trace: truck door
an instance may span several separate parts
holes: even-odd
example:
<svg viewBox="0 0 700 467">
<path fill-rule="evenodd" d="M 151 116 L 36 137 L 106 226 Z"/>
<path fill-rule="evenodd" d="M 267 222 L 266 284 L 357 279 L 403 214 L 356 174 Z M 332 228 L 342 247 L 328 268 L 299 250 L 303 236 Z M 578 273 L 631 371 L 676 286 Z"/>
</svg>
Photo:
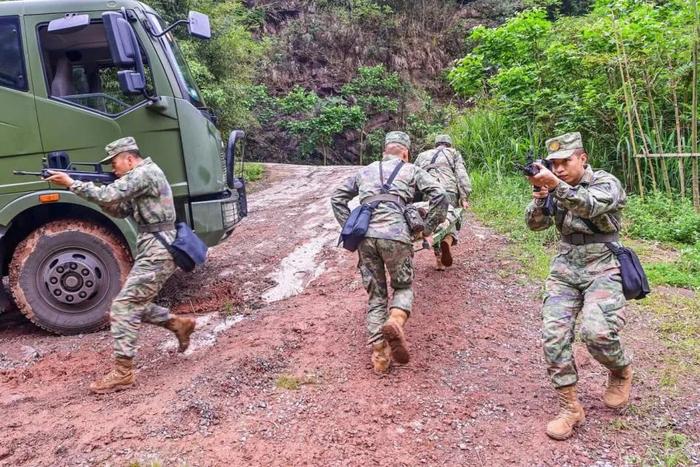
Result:
<svg viewBox="0 0 700 467">
<path fill-rule="evenodd" d="M 0 142 L 0 157 L 36 155 L 38 166 L 43 150 L 40 137 L 34 98 L 28 77 L 27 55 L 19 17 L 15 16 L 0 16 Z M 11 169 L 20 169 L 18 160 L 2 159 L 0 163 L 3 174 L 9 174 Z M 22 165 L 27 160 L 23 158 Z"/>
<path fill-rule="evenodd" d="M 67 151 L 73 162 L 90 162 L 103 158 L 105 144 L 124 136 L 134 136 L 145 156 L 150 156 L 164 169 L 177 197 L 187 194 L 185 171 L 182 156 L 178 120 L 171 89 L 163 68 L 139 24 L 133 25 L 140 37 L 150 90 L 164 97 L 156 110 L 145 96 L 126 96 L 120 90 L 117 79 L 117 68 L 113 64 L 100 12 L 90 12 L 91 23 L 78 31 L 57 34 L 48 32 L 48 23 L 60 15 L 27 16 L 28 45 L 39 52 L 32 57 L 32 79 L 36 92 L 36 106 L 43 145 L 46 152 L 60 150 Z"/>
</svg>

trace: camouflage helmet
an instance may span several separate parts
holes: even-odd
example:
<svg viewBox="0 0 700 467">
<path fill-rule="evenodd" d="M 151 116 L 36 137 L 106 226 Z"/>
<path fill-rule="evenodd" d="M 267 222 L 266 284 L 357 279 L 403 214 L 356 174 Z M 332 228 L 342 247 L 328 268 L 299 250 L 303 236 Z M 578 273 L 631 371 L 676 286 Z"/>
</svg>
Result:
<svg viewBox="0 0 700 467">
<path fill-rule="evenodd" d="M 435 140 L 435 144 L 437 145 L 441 145 L 442 144 L 452 146 L 452 141 L 451 137 L 447 134 L 441 134 L 436 136 Z"/>
<path fill-rule="evenodd" d="M 121 153 L 127 151 L 138 151 L 139 148 L 135 141 L 133 137 L 127 136 L 114 141 L 108 144 L 105 148 L 107 155 L 105 158 L 100 161 L 100 163 L 105 164 L 110 162 L 112 158 Z"/>
<path fill-rule="evenodd" d="M 404 146 L 410 150 L 410 137 L 405 132 L 397 131 L 392 131 L 387 133 L 385 137 L 385 146 L 393 143 L 400 144 Z"/>
<path fill-rule="evenodd" d="M 584 149 L 583 148 L 582 138 L 580 132 L 571 132 L 546 140 L 545 144 L 548 152 L 547 160 L 558 159 L 565 159 L 573 155 L 576 151 Z"/>
</svg>

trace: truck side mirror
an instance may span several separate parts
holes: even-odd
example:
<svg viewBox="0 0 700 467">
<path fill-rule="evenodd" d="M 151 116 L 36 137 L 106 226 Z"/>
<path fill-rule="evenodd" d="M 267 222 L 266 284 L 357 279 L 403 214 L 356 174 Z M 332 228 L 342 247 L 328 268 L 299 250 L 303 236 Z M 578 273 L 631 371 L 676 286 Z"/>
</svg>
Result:
<svg viewBox="0 0 700 467">
<path fill-rule="evenodd" d="M 207 15 L 194 11 L 190 11 L 188 15 L 188 31 L 191 36 L 204 39 L 211 39 L 211 30 L 209 18 Z"/>
<path fill-rule="evenodd" d="M 80 30 L 88 26 L 90 21 L 89 19 L 89 15 L 83 14 L 68 13 L 62 18 L 50 21 L 48 28 L 48 33 L 65 34 L 75 32 Z"/>
<path fill-rule="evenodd" d="M 136 95 L 145 93 L 146 79 L 140 47 L 133 29 L 129 23 L 120 13 L 112 12 L 106 12 L 102 15 L 112 60 L 116 66 L 126 68 L 136 68 L 134 69 L 122 70 L 117 73 L 118 80 L 123 93 L 127 95 Z"/>
</svg>

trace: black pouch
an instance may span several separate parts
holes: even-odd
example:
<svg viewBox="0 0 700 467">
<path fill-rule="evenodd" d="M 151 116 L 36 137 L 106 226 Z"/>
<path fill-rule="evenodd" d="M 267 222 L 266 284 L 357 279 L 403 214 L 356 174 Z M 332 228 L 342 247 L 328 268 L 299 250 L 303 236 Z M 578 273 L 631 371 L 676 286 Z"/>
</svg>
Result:
<svg viewBox="0 0 700 467">
<path fill-rule="evenodd" d="M 613 253 L 620 264 L 620 271 L 625 298 L 629 300 L 634 299 L 643 299 L 651 292 L 647 277 L 639 259 L 634 251 L 625 247 L 619 247 L 611 243 L 606 243 L 606 245 Z"/>
<path fill-rule="evenodd" d="M 339 246 L 342 242 L 344 248 L 352 252 L 356 251 L 360 243 L 364 238 L 367 232 L 373 211 L 377 205 L 375 202 L 370 204 L 363 204 L 353 209 L 344 225 L 340 235 Z"/>
<path fill-rule="evenodd" d="M 187 224 L 183 222 L 176 223 L 177 234 L 175 239 L 171 245 L 163 238 L 161 232 L 153 233 L 156 237 L 171 254 L 176 265 L 181 269 L 187 272 L 193 271 L 197 265 L 203 264 L 206 260 L 208 249 L 207 245 L 201 240 Z"/>
<path fill-rule="evenodd" d="M 420 214 L 418 209 L 414 205 L 409 205 L 404 208 L 404 216 L 409 228 L 409 231 L 414 235 L 420 234 L 424 231 L 425 227 L 425 223 L 423 218 Z"/>
</svg>

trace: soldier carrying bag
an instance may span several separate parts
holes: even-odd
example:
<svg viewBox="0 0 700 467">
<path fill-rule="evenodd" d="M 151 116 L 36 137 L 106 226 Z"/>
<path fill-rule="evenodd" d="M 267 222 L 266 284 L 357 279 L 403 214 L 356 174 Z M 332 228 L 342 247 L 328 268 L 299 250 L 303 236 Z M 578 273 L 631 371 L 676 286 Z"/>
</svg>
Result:
<svg viewBox="0 0 700 467">
<path fill-rule="evenodd" d="M 174 241 L 170 245 L 165 239 L 160 232 L 153 232 L 154 235 L 160 242 L 171 254 L 175 263 L 178 267 L 186 272 L 190 272 L 194 270 L 196 266 L 204 263 L 206 259 L 208 247 L 194 232 L 185 222 L 180 222 L 175 225 L 177 233 Z"/>
<path fill-rule="evenodd" d="M 620 272 L 622 283 L 624 296 L 628 300 L 645 298 L 651 291 L 646 274 L 636 253 L 629 248 L 616 246 L 614 243 L 606 242 L 605 244 L 610 251 L 615 255 L 620 265 Z M 589 219 L 585 219 L 581 218 L 586 225 L 596 234 L 601 234 L 600 229 Z"/>
<path fill-rule="evenodd" d="M 339 240 L 338 245 L 342 243 L 344 248 L 352 252 L 356 251 L 367 232 L 373 211 L 383 199 L 362 203 L 351 212 L 342 229 Z M 385 184 L 383 178 L 382 166 L 380 161 L 380 174 L 382 185 L 380 190 L 381 194 L 376 197 L 386 196 L 396 176 L 404 164 L 401 160 L 391 174 Z M 401 201 L 397 195 L 396 202 Z"/>
</svg>

